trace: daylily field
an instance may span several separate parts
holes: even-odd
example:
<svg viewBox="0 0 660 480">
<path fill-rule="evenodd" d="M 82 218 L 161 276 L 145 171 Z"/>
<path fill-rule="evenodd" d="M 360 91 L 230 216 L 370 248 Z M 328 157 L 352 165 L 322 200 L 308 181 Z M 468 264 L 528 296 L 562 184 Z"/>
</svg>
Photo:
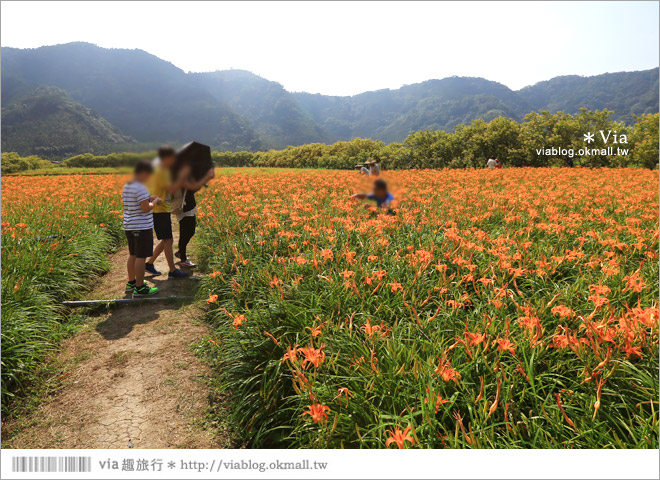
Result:
<svg viewBox="0 0 660 480">
<path fill-rule="evenodd" d="M 658 448 L 658 171 L 637 169 L 512 168 L 500 170 L 427 170 L 383 172 L 395 197 L 393 216 L 349 198 L 349 194 L 370 189 L 369 180 L 352 171 L 234 169 L 221 172 L 199 196 L 200 218 L 194 255 L 205 275 L 198 290 L 213 332 L 201 349 L 212 362 L 225 409 L 217 413 L 250 447 L 359 448 Z M 70 315 L 56 304 L 77 292 L 86 277 L 107 267 L 103 256 L 122 240 L 120 191 L 125 175 L 2 177 L 2 318 L 3 404 L 38 372 L 43 357 L 54 350 Z"/>
<path fill-rule="evenodd" d="M 396 199 L 394 216 L 376 212 L 348 199 L 350 193 L 370 188 L 355 172 L 295 170 L 275 173 L 236 173 L 216 178 L 206 195 L 200 218 L 203 226 L 198 246 L 210 273 L 202 286 L 216 335 L 208 341 L 221 381 L 220 389 L 231 397 L 229 414 L 252 447 L 547 448 L 658 447 L 658 172 L 638 169 L 507 169 L 503 170 L 432 170 L 384 172 Z"/>
<path fill-rule="evenodd" d="M 122 239 L 122 204 L 120 194 L 127 175 L 61 175 L 57 176 L 2 176 L 2 273 L 2 322 L 1 327 L 2 349 L 2 412 L 7 413 L 14 395 L 28 391 L 34 377 L 44 366 L 44 357 L 56 351 L 59 340 L 69 335 L 76 321 L 59 303 L 67 298 L 80 296 L 89 286 L 87 279 L 94 274 L 104 272 L 109 266 L 106 256 Z"/>
</svg>

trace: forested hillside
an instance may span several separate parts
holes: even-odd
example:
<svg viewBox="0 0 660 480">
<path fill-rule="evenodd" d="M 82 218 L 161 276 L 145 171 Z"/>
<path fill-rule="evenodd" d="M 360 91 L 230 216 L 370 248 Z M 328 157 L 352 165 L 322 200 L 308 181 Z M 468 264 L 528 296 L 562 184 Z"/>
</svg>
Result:
<svg viewBox="0 0 660 480">
<path fill-rule="evenodd" d="M 657 68 L 645 71 L 609 73 L 591 77 L 569 76 L 556 77 L 550 80 L 540 82 L 532 86 L 524 88 L 519 91 L 520 96 L 530 105 L 533 110 L 546 109 L 552 112 L 559 111 L 574 113 L 581 107 L 591 110 L 598 110 L 606 108 L 613 111 L 613 119 L 630 123 L 634 121 L 633 116 L 648 113 L 658 113 L 659 72 Z"/>
<path fill-rule="evenodd" d="M 111 124 L 96 112 L 72 100 L 64 90 L 54 87 L 41 86 L 28 91 L 22 96 L 2 107 L 2 150 L 16 152 L 24 155 L 35 154 L 47 157 L 58 157 L 67 156 L 83 151 L 109 152 L 123 148 L 129 148 L 136 142 L 131 138 L 122 134 L 118 128 Z"/>
<path fill-rule="evenodd" d="M 417 84 L 405 86 L 396 90 L 383 90 L 365 93 L 350 97 L 334 97 L 301 93 L 294 94 L 304 109 L 310 113 L 334 138 L 347 140 L 356 137 L 367 137 L 389 142 L 402 140 L 413 131 L 424 129 L 443 130 L 452 130 L 456 125 L 468 123 L 477 117 L 488 121 L 501 115 L 519 120 L 532 109 L 517 94 L 504 85 L 479 78 L 452 77 L 441 80 L 431 80 Z"/>
<path fill-rule="evenodd" d="M 316 142 L 328 143 L 360 137 L 389 142 L 402 142 L 410 133 L 427 129 L 453 132 L 457 125 L 502 117 L 520 121 L 530 112 L 541 110 L 577 113 L 581 107 L 593 110 L 609 109 L 613 120 L 632 124 L 636 115 L 658 112 L 658 68 L 644 71 L 611 73 L 590 77 L 568 76 L 555 78 L 515 91 L 499 83 L 480 78 L 453 77 L 344 97 L 289 92 L 280 84 L 242 70 L 221 71 L 209 73 L 187 73 L 170 63 L 141 50 L 107 49 L 83 42 L 32 49 L 2 48 L 2 120 L 9 123 L 11 130 L 3 131 L 3 145 L 18 145 L 23 153 L 59 157 L 61 153 L 102 153 L 104 144 L 116 144 L 115 134 L 130 137 L 137 142 L 124 144 L 126 149 L 142 149 L 166 142 L 180 144 L 194 139 L 223 151 L 257 151 Z M 23 104 L 39 104 L 39 99 L 29 100 L 30 95 L 40 95 L 37 86 L 56 86 L 83 108 L 91 109 L 112 125 L 115 129 L 96 129 L 99 135 L 92 135 L 89 129 L 72 127 L 70 116 L 48 114 L 43 120 L 48 135 L 35 135 L 35 123 L 23 122 L 9 106 L 20 99 Z M 61 139 L 52 139 L 60 132 Z"/>
<path fill-rule="evenodd" d="M 327 141 L 329 137 L 310 115 L 301 108 L 295 97 L 278 83 L 270 81 L 244 70 L 228 70 L 215 72 L 190 74 L 197 85 L 207 90 L 218 100 L 227 104 L 251 123 L 259 132 L 268 148 L 281 148 L 291 145 Z"/>
<path fill-rule="evenodd" d="M 11 100 L 20 84 L 56 86 L 63 89 L 76 101 L 96 111 L 126 134 L 141 142 L 185 142 L 193 139 L 222 149 L 260 149 L 258 135 L 252 126 L 228 106 L 214 98 L 208 91 L 194 86 L 185 72 L 171 64 L 141 50 L 107 49 L 84 43 L 69 44 L 22 50 L 10 48 L 2 48 L 2 105 Z"/>
</svg>

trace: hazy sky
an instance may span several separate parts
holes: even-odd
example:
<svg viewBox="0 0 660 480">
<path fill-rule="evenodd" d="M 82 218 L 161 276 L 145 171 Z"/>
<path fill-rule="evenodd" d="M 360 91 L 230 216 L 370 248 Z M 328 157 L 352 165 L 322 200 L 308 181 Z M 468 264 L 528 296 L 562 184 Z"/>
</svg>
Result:
<svg viewBox="0 0 660 480">
<path fill-rule="evenodd" d="M 271 80 L 279 81 L 287 90 L 327 94 L 346 95 L 455 75 L 486 77 L 515 89 L 559 75 L 570 74 L 591 75 L 615 71 L 649 69 L 658 66 L 659 48 L 659 11 L 657 2 L 339 2 L 235 2 L 42 2 L 3 2 L 1 6 L 1 46 L 29 48 L 75 41 L 91 42 L 103 47 L 143 49 L 187 71 L 209 71 L 233 68 L 249 70 Z"/>
</svg>

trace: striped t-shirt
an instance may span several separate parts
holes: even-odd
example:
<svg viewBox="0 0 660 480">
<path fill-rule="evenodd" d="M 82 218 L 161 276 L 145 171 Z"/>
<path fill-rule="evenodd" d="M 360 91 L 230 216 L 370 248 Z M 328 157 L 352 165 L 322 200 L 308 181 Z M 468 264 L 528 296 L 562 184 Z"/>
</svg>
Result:
<svg viewBox="0 0 660 480">
<path fill-rule="evenodd" d="M 153 228 L 153 216 L 151 211 L 145 213 L 140 206 L 141 201 L 148 200 L 150 196 L 148 190 L 142 183 L 136 181 L 132 181 L 125 184 L 122 194 L 122 198 L 124 206 L 124 230 L 129 231 L 149 230 Z"/>
</svg>

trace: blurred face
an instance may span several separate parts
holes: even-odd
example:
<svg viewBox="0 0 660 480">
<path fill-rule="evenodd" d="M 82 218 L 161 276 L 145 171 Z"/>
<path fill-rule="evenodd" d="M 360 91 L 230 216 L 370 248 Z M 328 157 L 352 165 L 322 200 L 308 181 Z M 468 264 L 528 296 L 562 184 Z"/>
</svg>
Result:
<svg viewBox="0 0 660 480">
<path fill-rule="evenodd" d="M 151 173 L 146 171 L 143 171 L 135 175 L 136 180 L 141 183 L 147 183 L 148 180 L 151 175 Z"/>
<path fill-rule="evenodd" d="M 173 155 L 169 155 L 171 156 L 166 156 L 161 158 L 160 160 L 162 166 L 169 168 L 173 166 L 175 162 L 175 156 Z"/>
<path fill-rule="evenodd" d="M 379 199 L 384 200 L 387 196 L 387 190 L 382 188 L 375 188 L 374 191 L 375 196 Z"/>
</svg>

